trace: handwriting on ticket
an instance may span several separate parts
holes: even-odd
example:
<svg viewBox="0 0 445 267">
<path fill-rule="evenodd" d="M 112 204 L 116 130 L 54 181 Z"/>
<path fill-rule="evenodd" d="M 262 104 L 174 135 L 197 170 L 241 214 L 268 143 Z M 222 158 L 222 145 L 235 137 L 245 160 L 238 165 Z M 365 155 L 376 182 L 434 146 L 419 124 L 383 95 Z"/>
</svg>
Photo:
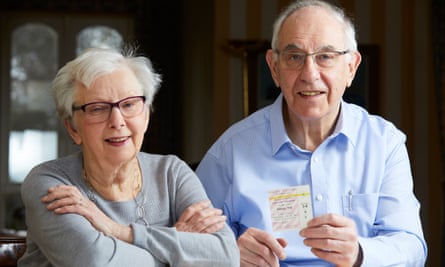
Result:
<svg viewBox="0 0 445 267">
<path fill-rule="evenodd" d="M 301 185 L 303 186 L 298 186 L 279 189 L 269 191 L 269 201 L 273 231 L 277 232 L 291 230 L 298 230 L 306 227 L 308 221 L 312 219 L 312 205 L 309 185 Z"/>
</svg>

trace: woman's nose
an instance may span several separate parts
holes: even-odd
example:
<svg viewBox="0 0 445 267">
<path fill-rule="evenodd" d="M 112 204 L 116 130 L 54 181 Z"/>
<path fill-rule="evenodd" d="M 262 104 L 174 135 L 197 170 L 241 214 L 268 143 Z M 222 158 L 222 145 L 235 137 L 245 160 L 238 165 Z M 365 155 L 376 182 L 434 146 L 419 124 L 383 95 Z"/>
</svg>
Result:
<svg viewBox="0 0 445 267">
<path fill-rule="evenodd" d="M 108 121 L 110 126 L 111 127 L 115 128 L 119 128 L 123 126 L 125 126 L 125 119 L 119 108 L 115 107 L 113 107 L 110 112 L 110 116 Z"/>
</svg>

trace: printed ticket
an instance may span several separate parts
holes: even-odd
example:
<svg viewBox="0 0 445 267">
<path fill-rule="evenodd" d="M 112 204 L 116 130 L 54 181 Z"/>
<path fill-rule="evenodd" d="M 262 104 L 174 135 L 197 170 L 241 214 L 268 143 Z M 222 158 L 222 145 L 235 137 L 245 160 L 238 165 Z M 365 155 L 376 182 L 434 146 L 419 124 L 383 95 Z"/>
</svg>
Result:
<svg viewBox="0 0 445 267">
<path fill-rule="evenodd" d="M 269 191 L 269 201 L 273 231 L 277 232 L 291 230 L 299 230 L 304 228 L 307 226 L 307 222 L 313 218 L 311 198 L 309 185 L 299 186 L 291 187 Z"/>
</svg>

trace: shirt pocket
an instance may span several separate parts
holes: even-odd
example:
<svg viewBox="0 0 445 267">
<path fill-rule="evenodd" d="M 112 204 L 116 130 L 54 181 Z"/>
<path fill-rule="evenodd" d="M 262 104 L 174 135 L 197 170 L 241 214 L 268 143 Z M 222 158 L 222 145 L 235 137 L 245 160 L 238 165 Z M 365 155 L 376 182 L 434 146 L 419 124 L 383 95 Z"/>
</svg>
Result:
<svg viewBox="0 0 445 267">
<path fill-rule="evenodd" d="M 342 197 L 343 207 L 343 215 L 352 219 L 355 221 L 358 232 L 360 236 L 368 237 L 373 236 L 373 231 L 372 231 L 376 216 L 379 199 L 379 193 L 359 194 L 349 193 Z"/>
</svg>

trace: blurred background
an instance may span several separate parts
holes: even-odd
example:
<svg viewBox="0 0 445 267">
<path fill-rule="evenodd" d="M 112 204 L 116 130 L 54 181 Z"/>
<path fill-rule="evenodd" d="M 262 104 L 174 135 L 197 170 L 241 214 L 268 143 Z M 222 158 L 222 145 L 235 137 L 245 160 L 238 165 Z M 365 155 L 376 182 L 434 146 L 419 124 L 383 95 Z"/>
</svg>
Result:
<svg viewBox="0 0 445 267">
<path fill-rule="evenodd" d="M 279 12 L 290 0 L 173 0 L 167 1 L 145 0 L 2 0 L 0 4 L 0 229 L 6 233 L 25 235 L 24 213 L 19 192 L 21 183 L 31 167 L 40 162 L 68 154 L 76 150 L 56 116 L 50 90 L 51 81 L 59 68 L 85 48 L 93 46 L 121 48 L 127 44 L 136 45 L 139 52 L 152 60 L 155 69 L 163 75 L 163 86 L 155 99 L 149 130 L 142 148 L 147 152 L 178 155 L 192 166 L 196 165 L 210 146 L 227 127 L 261 107 L 272 102 L 279 92 L 273 85 L 263 56 L 270 45 L 273 21 Z M 365 107 L 372 113 L 381 115 L 392 122 L 407 134 L 416 194 L 422 205 L 421 213 L 425 234 L 429 247 L 428 266 L 442 266 L 443 252 L 444 129 L 445 75 L 445 0 L 339 0 L 331 2 L 341 5 L 352 16 L 357 27 L 359 46 L 363 61 L 352 87 L 346 91 L 345 99 Z"/>
</svg>

